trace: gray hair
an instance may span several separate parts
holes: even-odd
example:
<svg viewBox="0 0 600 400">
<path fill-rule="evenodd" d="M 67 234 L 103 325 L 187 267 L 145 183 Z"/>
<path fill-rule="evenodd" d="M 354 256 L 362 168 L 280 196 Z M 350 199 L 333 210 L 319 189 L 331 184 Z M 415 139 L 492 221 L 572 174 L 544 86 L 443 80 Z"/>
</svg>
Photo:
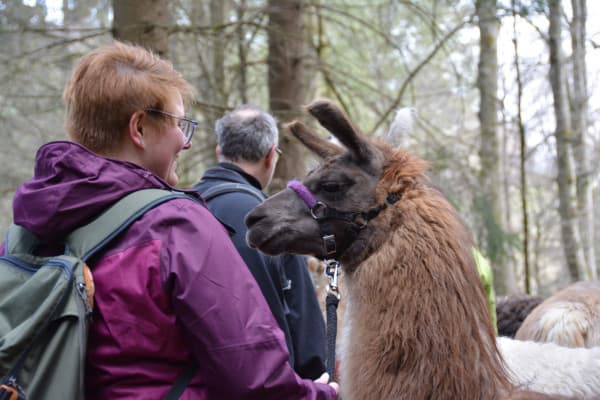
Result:
<svg viewBox="0 0 600 400">
<path fill-rule="evenodd" d="M 260 108 L 252 105 L 241 105 L 215 122 L 215 129 L 217 136 L 217 142 L 221 150 L 222 157 L 231 161 L 239 161 L 241 160 L 253 162 L 257 161 L 264 157 L 272 146 L 278 144 L 278 130 L 276 121 L 274 117 Z"/>
</svg>

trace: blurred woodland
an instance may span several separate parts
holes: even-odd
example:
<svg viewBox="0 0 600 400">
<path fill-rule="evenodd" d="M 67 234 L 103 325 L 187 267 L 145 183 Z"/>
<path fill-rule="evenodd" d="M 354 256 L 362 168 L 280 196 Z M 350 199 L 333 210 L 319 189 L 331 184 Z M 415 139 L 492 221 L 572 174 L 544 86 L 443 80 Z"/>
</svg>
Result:
<svg viewBox="0 0 600 400">
<path fill-rule="evenodd" d="M 320 96 L 336 101 L 367 135 L 385 136 L 397 110 L 407 106 L 415 121 L 393 140 L 431 163 L 431 175 L 471 228 L 478 246 L 493 264 L 497 294 L 524 292 L 546 294 L 575 280 L 597 279 L 600 262 L 600 180 L 600 25 L 588 23 L 588 15 L 600 12 L 600 3 L 591 0 L 211 0 L 20 0 L 0 0 L 0 159 L 0 228 L 3 232 L 11 221 L 11 200 L 16 187 L 31 176 L 36 148 L 47 141 L 64 140 L 62 90 L 73 63 L 84 53 L 115 38 L 144 45 L 170 60 L 197 89 L 197 100 L 185 113 L 201 122 L 191 150 L 182 153 L 178 163 L 182 187 L 192 186 L 215 160 L 214 120 L 241 103 L 253 103 L 273 112 L 282 123 L 303 115 L 301 106 Z M 291 177 L 303 177 L 316 160 L 283 130 L 280 145 L 284 153 L 269 191 L 277 191 Z"/>
</svg>

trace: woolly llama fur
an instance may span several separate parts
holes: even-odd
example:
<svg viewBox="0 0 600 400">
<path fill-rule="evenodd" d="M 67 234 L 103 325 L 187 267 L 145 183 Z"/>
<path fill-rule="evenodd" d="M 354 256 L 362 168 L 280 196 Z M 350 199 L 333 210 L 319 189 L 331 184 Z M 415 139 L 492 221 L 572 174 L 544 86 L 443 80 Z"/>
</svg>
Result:
<svg viewBox="0 0 600 400">
<path fill-rule="evenodd" d="M 573 284 L 561 290 L 544 301 L 529 314 L 517 332 L 515 337 L 520 340 L 532 340 L 540 342 L 550 342 L 569 347 L 589 347 L 600 346 L 600 282 L 585 282 L 581 281 Z M 600 375 L 600 370 L 596 373 Z"/>
<path fill-rule="evenodd" d="M 586 348 L 572 348 L 564 347 L 551 343 L 542 343 L 530 341 L 523 341 L 502 337 L 497 337 L 497 344 L 506 364 L 512 383 L 534 391 L 557 394 L 585 400 L 600 399 L 600 347 Z"/>
</svg>

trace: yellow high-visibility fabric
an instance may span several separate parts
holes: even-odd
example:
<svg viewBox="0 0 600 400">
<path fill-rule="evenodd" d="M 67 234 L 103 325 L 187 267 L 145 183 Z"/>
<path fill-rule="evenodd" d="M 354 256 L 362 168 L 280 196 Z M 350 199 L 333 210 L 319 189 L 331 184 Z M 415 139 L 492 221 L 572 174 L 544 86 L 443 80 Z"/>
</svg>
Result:
<svg viewBox="0 0 600 400">
<path fill-rule="evenodd" d="M 477 248 L 473 247 L 472 251 L 477 267 L 481 279 L 486 293 L 486 297 L 494 329 L 497 335 L 496 299 L 493 283 L 493 274 L 491 266 L 488 260 L 481 254 Z"/>
</svg>

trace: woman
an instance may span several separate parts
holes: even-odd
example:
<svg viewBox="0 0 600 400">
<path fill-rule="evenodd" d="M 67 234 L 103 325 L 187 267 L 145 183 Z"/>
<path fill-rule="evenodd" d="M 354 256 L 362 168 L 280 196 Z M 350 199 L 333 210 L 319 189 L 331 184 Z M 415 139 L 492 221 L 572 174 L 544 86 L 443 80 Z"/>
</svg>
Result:
<svg viewBox="0 0 600 400">
<path fill-rule="evenodd" d="M 194 377 L 182 395 L 182 399 L 335 399 L 338 386 L 325 384 L 326 376 L 315 382 L 299 378 L 290 367 L 284 337 L 273 318 L 257 285 L 232 244 L 224 228 L 200 203 L 183 198 L 166 202 L 147 212 L 90 263 L 95 280 L 95 308 L 89 335 L 86 365 L 86 399 L 162 399 L 191 360 L 197 364 Z M 191 99 L 192 88 L 170 64 L 142 48 L 116 42 L 89 53 L 77 64 L 65 88 L 66 128 L 71 141 L 47 143 L 37 153 L 34 177 L 18 188 L 14 202 L 14 222 L 27 228 L 52 248 L 69 232 L 93 219 L 123 196 L 144 188 L 170 189 L 177 184 L 176 161 L 180 152 L 189 148 L 197 122 L 184 117 L 184 104 Z"/>
</svg>

